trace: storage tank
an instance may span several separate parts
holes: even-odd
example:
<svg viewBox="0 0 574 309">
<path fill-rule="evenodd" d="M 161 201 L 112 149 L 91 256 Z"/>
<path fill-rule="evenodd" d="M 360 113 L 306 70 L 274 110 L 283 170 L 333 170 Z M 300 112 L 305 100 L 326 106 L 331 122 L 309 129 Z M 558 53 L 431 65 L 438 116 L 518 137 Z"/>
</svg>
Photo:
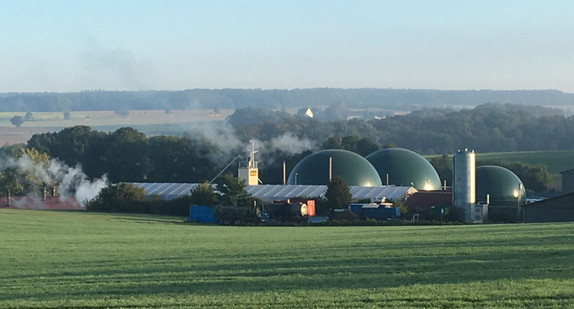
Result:
<svg viewBox="0 0 574 309">
<path fill-rule="evenodd" d="M 382 182 L 386 185 L 408 186 L 412 186 L 418 190 L 428 191 L 441 189 L 441 182 L 438 174 L 430 162 L 420 155 L 410 150 L 402 148 L 386 148 L 374 152 L 367 156 L 366 158 L 375 168 L 379 174 Z"/>
<path fill-rule="evenodd" d="M 519 205 L 526 204 L 526 190 L 520 178 L 510 170 L 499 166 L 485 165 L 476 168 L 477 187 L 476 194 L 478 202 L 489 202 L 488 210 L 489 214 L 489 220 L 495 222 L 516 222 L 520 221 L 519 214 Z"/>
<path fill-rule="evenodd" d="M 369 187 L 382 185 L 379 175 L 374 167 L 366 159 L 359 155 L 350 151 L 339 149 L 329 149 L 315 152 L 301 160 L 293 169 L 290 174 L 287 181 L 287 185 L 326 185 L 331 181 L 330 177 L 341 176 L 346 181 L 349 186 L 362 186 Z"/>
<path fill-rule="evenodd" d="M 476 178 L 475 155 L 473 150 L 464 149 L 463 151 L 459 150 L 456 153 L 453 158 L 452 199 L 453 205 L 464 211 L 464 221 L 468 222 L 472 222 L 472 208 L 476 201 Z"/>
</svg>

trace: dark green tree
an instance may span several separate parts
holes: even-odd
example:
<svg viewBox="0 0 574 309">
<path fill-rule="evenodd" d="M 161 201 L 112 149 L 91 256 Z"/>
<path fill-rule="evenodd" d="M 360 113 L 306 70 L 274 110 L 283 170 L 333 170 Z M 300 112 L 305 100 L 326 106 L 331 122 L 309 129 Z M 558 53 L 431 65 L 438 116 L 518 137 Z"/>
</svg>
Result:
<svg viewBox="0 0 574 309">
<path fill-rule="evenodd" d="M 228 173 L 216 179 L 217 189 L 221 194 L 220 200 L 223 206 L 248 206 L 252 205 L 252 198 L 245 189 L 245 181 L 235 178 L 232 174 Z"/>
<path fill-rule="evenodd" d="M 443 155 L 431 158 L 429 161 L 433 166 L 437 172 L 441 181 L 447 180 L 447 184 L 452 185 L 452 161 L 451 159 L 448 155 L 444 154 Z"/>
<path fill-rule="evenodd" d="M 10 121 L 13 125 L 19 128 L 19 126 L 20 128 L 23 122 L 24 124 L 24 120 L 22 116 L 13 116 Z"/>
<path fill-rule="evenodd" d="M 347 206 L 352 200 L 352 196 L 350 192 L 350 188 L 344 179 L 340 175 L 335 175 L 332 180 L 327 186 L 327 190 L 325 194 L 325 198 L 327 199 L 327 206 L 331 209 L 339 208 L 343 208 Z"/>
<path fill-rule="evenodd" d="M 192 203 L 196 205 L 200 205 L 215 206 L 219 204 L 219 196 L 214 190 L 212 186 L 209 182 L 205 182 L 200 184 L 192 191 L 190 199 Z"/>
<path fill-rule="evenodd" d="M 130 183 L 119 183 L 110 185 L 102 189 L 96 197 L 86 203 L 86 209 L 93 211 L 111 211 L 124 212 L 130 209 L 132 203 L 134 202 L 143 201 L 145 197 L 145 190 Z"/>
<path fill-rule="evenodd" d="M 105 155 L 106 160 L 105 165 L 110 173 L 108 174 L 110 181 L 115 182 L 124 181 L 131 182 L 144 181 L 152 168 L 148 155 L 146 146 L 147 140 L 144 134 L 133 128 L 129 127 L 125 127 L 117 130 L 107 137 L 107 151 Z"/>
<path fill-rule="evenodd" d="M 357 144 L 359 140 L 359 137 L 355 135 L 351 135 L 353 136 L 344 136 L 341 140 L 341 144 L 343 149 L 348 150 L 354 152 L 356 151 Z"/>
<path fill-rule="evenodd" d="M 364 157 L 378 150 L 379 148 L 377 144 L 368 138 L 362 138 L 357 141 L 355 152 L 360 155 Z"/>
<path fill-rule="evenodd" d="M 325 142 L 324 141 L 321 147 L 323 149 L 340 149 L 344 148 L 342 146 L 341 140 L 340 138 L 336 136 L 331 136 L 333 137 L 329 137 Z"/>
</svg>

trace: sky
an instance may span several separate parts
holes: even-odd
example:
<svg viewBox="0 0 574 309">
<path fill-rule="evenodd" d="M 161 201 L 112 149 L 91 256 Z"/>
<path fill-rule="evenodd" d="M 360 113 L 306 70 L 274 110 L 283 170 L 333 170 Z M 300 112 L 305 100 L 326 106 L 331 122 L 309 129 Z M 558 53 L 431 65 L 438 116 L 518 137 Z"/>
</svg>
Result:
<svg viewBox="0 0 574 309">
<path fill-rule="evenodd" d="M 284 89 L 325 87 L 348 88 L 442 89 L 447 90 L 486 89 L 504 90 L 527 89 L 556 89 L 574 94 L 574 1 L 484 0 L 477 1 L 347 0 L 262 1 L 256 0 L 204 1 L 88 0 L 59 1 L 55 0 L 0 0 L 0 92 L 74 92 L 86 90 L 165 90 L 239 88 Z"/>
</svg>

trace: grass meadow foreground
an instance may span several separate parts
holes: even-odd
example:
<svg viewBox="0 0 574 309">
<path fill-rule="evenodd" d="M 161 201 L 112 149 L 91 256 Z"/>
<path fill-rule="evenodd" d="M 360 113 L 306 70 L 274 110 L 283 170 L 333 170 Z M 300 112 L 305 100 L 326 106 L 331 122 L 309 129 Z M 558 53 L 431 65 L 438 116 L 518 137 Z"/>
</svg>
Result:
<svg viewBox="0 0 574 309">
<path fill-rule="evenodd" d="M 120 307 L 246 307 L 315 308 L 446 307 L 574 307 L 574 223 L 546 224 L 364 227 L 234 227 L 181 224 L 184 219 L 134 215 L 0 209 L 0 308 Z"/>
</svg>

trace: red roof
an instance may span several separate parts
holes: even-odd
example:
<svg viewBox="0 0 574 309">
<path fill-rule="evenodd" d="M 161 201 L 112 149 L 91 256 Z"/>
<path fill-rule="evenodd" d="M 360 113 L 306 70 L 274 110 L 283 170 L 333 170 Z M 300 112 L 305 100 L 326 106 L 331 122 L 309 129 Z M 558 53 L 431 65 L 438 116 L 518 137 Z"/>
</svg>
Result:
<svg viewBox="0 0 574 309">
<path fill-rule="evenodd" d="M 48 197 L 44 200 L 41 198 L 36 197 L 20 196 L 14 196 L 10 198 L 10 207 L 7 203 L 6 197 L 0 198 L 0 207 L 5 208 L 27 209 L 56 210 L 85 210 L 85 208 L 77 201 L 75 197 Z"/>
</svg>

